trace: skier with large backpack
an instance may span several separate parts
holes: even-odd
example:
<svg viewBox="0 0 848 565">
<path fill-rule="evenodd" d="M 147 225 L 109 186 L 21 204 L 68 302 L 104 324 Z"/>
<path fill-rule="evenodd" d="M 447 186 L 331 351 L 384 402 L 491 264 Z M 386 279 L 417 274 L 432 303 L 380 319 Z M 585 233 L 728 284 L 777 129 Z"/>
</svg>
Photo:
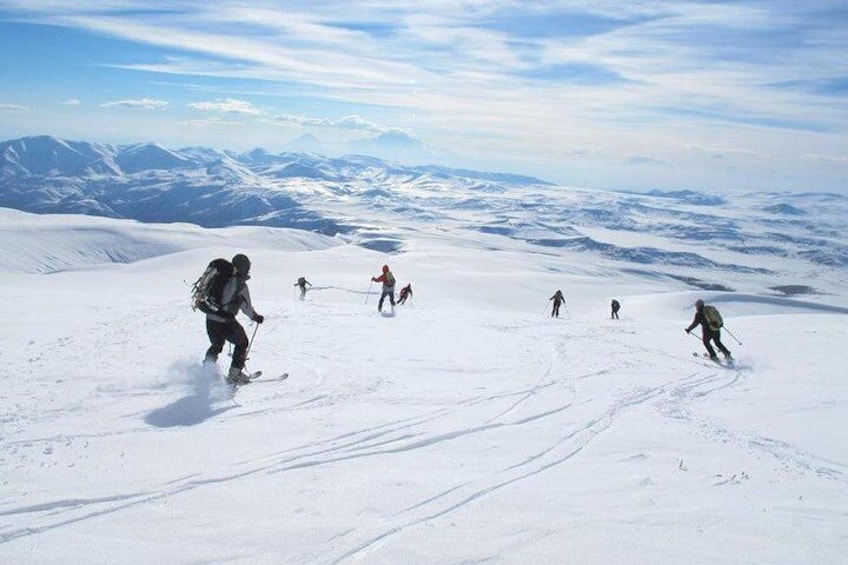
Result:
<svg viewBox="0 0 848 565">
<path fill-rule="evenodd" d="M 382 312 L 382 309 L 385 298 L 389 298 L 391 305 L 392 312 L 394 312 L 395 304 L 394 290 L 396 281 L 394 276 L 387 265 L 382 266 L 382 274 L 378 277 L 372 277 L 372 282 L 382 282 L 382 292 L 378 304 L 378 312 Z"/>
<path fill-rule="evenodd" d="M 731 352 L 722 344 L 720 337 L 720 330 L 723 325 L 723 321 L 718 309 L 711 305 L 705 304 L 703 300 L 699 299 L 695 302 L 696 312 L 693 321 L 685 330 L 688 335 L 695 326 L 700 324 L 702 329 L 702 341 L 708 353 L 711 360 L 717 361 L 718 359 L 716 352 L 712 347 L 711 342 L 715 343 L 716 347 L 721 351 L 726 359 L 732 360 Z"/>
<path fill-rule="evenodd" d="M 216 363 L 225 343 L 229 342 L 234 344 L 233 358 L 227 376 L 227 383 L 238 384 L 249 381 L 249 375 L 243 371 L 245 364 L 249 341 L 245 330 L 235 317 L 241 311 L 257 324 L 264 323 L 264 317 L 253 309 L 247 282 L 251 265 L 249 258 L 243 254 L 236 254 L 230 262 L 223 259 L 214 259 L 193 287 L 193 308 L 198 309 L 206 314 L 206 329 L 211 344 L 206 353 L 204 363 Z"/>
</svg>

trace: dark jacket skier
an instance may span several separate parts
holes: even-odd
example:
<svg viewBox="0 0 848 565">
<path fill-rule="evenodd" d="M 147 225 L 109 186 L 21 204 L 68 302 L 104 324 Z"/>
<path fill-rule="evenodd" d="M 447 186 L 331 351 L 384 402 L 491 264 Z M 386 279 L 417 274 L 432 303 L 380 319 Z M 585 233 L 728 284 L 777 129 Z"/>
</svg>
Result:
<svg viewBox="0 0 848 565">
<path fill-rule="evenodd" d="M 709 355 L 711 360 L 717 360 L 717 355 L 710 342 L 715 343 L 716 347 L 721 351 L 726 359 L 732 359 L 731 353 L 722 343 L 720 337 L 720 330 L 711 328 L 704 313 L 705 302 L 699 298 L 695 303 L 696 311 L 693 321 L 685 330 L 688 335 L 699 323 L 702 329 L 702 341 Z"/>
<path fill-rule="evenodd" d="M 611 304 L 611 319 L 619 319 L 618 312 L 620 309 L 620 304 L 616 299 L 612 299 Z"/>
<path fill-rule="evenodd" d="M 307 290 L 307 285 L 312 287 L 312 284 L 303 277 L 299 277 L 297 281 L 294 285 L 300 288 L 300 300 L 304 300 Z"/>
<path fill-rule="evenodd" d="M 404 304 L 407 299 L 413 296 L 413 292 L 411 287 L 411 283 L 408 284 L 400 290 L 398 304 Z"/>
<path fill-rule="evenodd" d="M 247 381 L 250 377 L 243 371 L 249 341 L 244 329 L 235 317 L 240 311 L 258 324 L 264 323 L 264 317 L 256 312 L 253 308 L 247 283 L 251 264 L 249 258 L 242 254 L 237 254 L 232 259 L 234 270 L 233 274 L 224 285 L 222 293 L 223 313 L 206 313 L 206 329 L 211 344 L 206 353 L 205 362 L 215 363 L 226 341 L 234 344 L 234 351 L 227 377 L 227 382 L 232 384 Z"/>
<path fill-rule="evenodd" d="M 561 290 L 557 290 L 553 296 L 548 301 L 553 301 L 553 305 L 551 315 L 551 317 L 559 317 L 560 306 L 565 301 L 564 296 Z"/>
<path fill-rule="evenodd" d="M 394 293 L 395 283 L 395 278 L 386 264 L 382 268 L 382 274 L 378 277 L 371 277 L 373 282 L 382 282 L 382 292 L 378 304 L 378 312 L 382 312 L 382 308 L 385 298 L 388 297 L 391 304 L 392 311 L 394 311 L 395 303 Z"/>
</svg>

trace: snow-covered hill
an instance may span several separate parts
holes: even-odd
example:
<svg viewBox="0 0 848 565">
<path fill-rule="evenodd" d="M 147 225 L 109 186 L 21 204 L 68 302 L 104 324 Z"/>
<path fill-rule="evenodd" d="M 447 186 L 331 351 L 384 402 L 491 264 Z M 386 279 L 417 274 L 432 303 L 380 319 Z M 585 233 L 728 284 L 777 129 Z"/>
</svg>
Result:
<svg viewBox="0 0 848 565">
<path fill-rule="evenodd" d="M 52 273 L 67 270 L 83 269 L 106 263 L 128 263 L 192 249 L 226 246 L 258 247 L 290 251 L 318 250 L 344 244 L 342 240 L 300 230 L 244 226 L 216 229 L 205 229 L 191 224 L 148 224 L 132 221 L 72 215 L 38 215 L 0 208 L 0 236 L 6 251 L 0 258 L 0 273 Z"/>
<path fill-rule="evenodd" d="M 512 207 L 523 216 L 490 217 L 505 195 L 479 190 L 480 200 L 458 205 L 410 182 L 405 188 L 421 209 L 390 212 L 395 197 L 376 195 L 373 223 L 360 229 L 403 253 L 386 254 L 357 244 L 357 239 L 255 226 L 209 230 L 186 224 L 149 225 L 126 220 L 2 211 L 0 215 L 0 288 L 5 302 L 0 341 L 3 414 L 0 418 L 0 561 L 12 563 L 461 563 L 838 563 L 848 552 L 846 421 L 848 392 L 840 350 L 848 335 L 844 267 L 797 258 L 798 248 L 776 236 L 818 231 L 809 248 L 844 245 L 844 231 L 835 233 L 838 206 L 823 196 L 803 196 L 791 201 L 804 215 L 764 209 L 755 213 L 683 201 L 692 195 L 633 197 L 566 193 L 577 202 L 569 228 L 532 195 Z M 267 318 L 254 334 L 248 367 L 266 374 L 231 397 L 219 378 L 228 361 L 223 355 L 216 373 L 199 365 L 208 344 L 202 316 L 189 308 L 189 285 L 211 258 L 247 252 L 253 261 L 251 291 L 256 308 Z M 719 306 L 728 326 L 723 338 L 738 360 L 731 368 L 692 356 L 703 346 L 684 331 L 698 296 Z M 391 317 L 378 316 L 370 277 L 390 263 L 401 284 L 413 283 L 414 297 Z M 549 297 L 560 287 L 566 295 L 561 319 L 551 318 Z M 734 233 L 759 234 L 758 245 L 788 252 L 752 251 Z M 694 249 L 718 265 L 672 264 Z M 313 285 L 303 302 L 296 299 L 296 277 L 305 275 Z M 609 320 L 608 304 L 614 296 L 622 302 L 621 320 Z M 618 256 L 613 249 L 641 249 L 648 260 Z M 697 290 L 707 280 L 734 290 Z M 581 251 L 558 241 L 583 237 Z M 539 243 L 552 230 L 562 230 L 557 242 Z M 725 222 L 703 224 L 702 213 Z M 352 215 L 365 213 L 354 200 Z"/>
</svg>

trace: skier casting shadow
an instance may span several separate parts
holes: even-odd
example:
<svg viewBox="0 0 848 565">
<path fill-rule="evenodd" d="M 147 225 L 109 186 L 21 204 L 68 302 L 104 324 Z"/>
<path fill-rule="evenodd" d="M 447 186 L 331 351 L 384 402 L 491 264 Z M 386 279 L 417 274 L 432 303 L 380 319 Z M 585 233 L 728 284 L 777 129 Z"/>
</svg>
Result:
<svg viewBox="0 0 848 565">
<path fill-rule="evenodd" d="M 257 324 L 262 324 L 265 318 L 253 309 L 247 282 L 251 264 L 249 258 L 241 253 L 232 257 L 233 272 L 224 284 L 221 295 L 221 306 L 217 312 L 206 312 L 206 329 L 211 344 L 206 353 L 204 363 L 216 363 L 225 343 L 229 342 L 234 344 L 234 351 L 226 382 L 232 384 L 249 381 L 249 376 L 243 372 L 249 341 L 243 326 L 236 319 L 236 314 L 241 311 Z"/>
<path fill-rule="evenodd" d="M 705 305 L 704 300 L 698 299 L 695 304 L 696 312 L 693 321 L 685 330 L 688 335 L 695 326 L 700 324 L 702 329 L 702 341 L 709 355 L 710 359 L 714 361 L 718 359 L 717 355 L 710 342 L 715 343 L 716 347 L 721 351 L 726 359 L 732 360 L 731 352 L 722 344 L 720 337 L 720 323 L 710 323 L 710 316 L 706 309 L 715 309 L 710 305 Z"/>
</svg>

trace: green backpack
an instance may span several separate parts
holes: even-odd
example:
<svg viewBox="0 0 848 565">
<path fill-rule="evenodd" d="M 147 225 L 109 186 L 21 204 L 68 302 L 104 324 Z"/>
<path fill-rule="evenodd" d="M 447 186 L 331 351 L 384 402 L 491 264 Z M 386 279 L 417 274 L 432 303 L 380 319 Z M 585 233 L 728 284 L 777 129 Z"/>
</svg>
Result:
<svg viewBox="0 0 848 565">
<path fill-rule="evenodd" d="M 703 310 L 705 319 L 709 327 L 714 331 L 718 331 L 723 325 L 723 321 L 722 317 L 719 312 L 714 306 L 710 305 L 705 305 Z"/>
</svg>

